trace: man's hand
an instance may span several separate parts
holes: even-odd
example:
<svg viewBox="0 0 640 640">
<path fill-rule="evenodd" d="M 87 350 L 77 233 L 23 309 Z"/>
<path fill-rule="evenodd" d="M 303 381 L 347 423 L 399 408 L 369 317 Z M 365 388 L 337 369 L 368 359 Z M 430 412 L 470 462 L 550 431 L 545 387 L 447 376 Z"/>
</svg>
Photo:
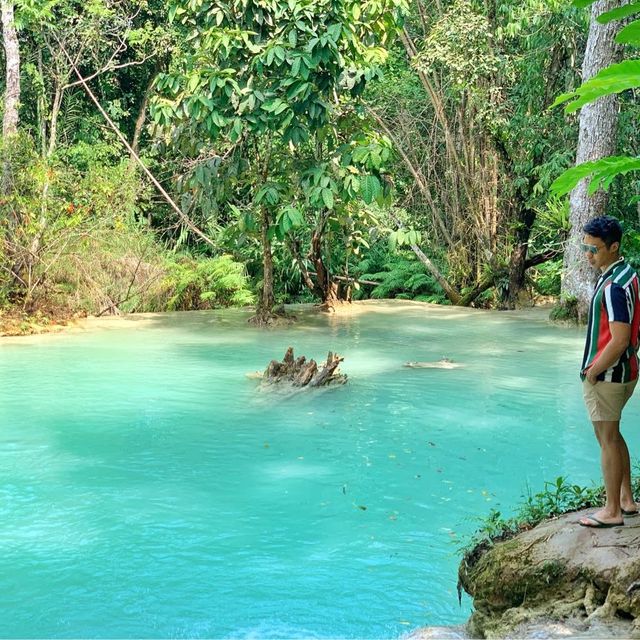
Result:
<svg viewBox="0 0 640 640">
<path fill-rule="evenodd" d="M 630 341 L 631 329 L 629 324 L 615 321 L 609 323 L 611 338 L 600 355 L 585 372 L 586 379 L 589 383 L 594 385 L 598 382 L 597 376 L 612 366 L 617 361 L 627 348 Z"/>
</svg>

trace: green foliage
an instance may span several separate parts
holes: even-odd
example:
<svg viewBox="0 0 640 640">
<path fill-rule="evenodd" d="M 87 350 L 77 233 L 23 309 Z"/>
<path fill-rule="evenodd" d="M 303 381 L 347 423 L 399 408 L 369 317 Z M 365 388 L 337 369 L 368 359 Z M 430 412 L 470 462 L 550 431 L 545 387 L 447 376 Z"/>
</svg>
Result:
<svg viewBox="0 0 640 640">
<path fill-rule="evenodd" d="M 634 3 L 632 2 L 602 14 L 596 18 L 598 23 L 605 24 L 615 20 L 619 20 L 633 14 L 640 12 L 640 3 Z"/>
<path fill-rule="evenodd" d="M 444 71 L 458 89 L 477 86 L 479 82 L 493 75 L 498 70 L 499 60 L 492 42 L 492 35 L 488 17 L 475 10 L 470 0 L 455 0 L 451 6 L 432 27 L 425 41 L 423 49 L 414 62 L 419 69 L 426 73 L 436 73 Z"/>
<path fill-rule="evenodd" d="M 51 261 L 48 276 L 38 294 L 42 308 L 67 309 L 68 313 L 86 313 L 98 315 L 166 310 L 166 299 L 163 307 L 161 284 L 165 274 L 164 248 L 156 242 L 152 234 L 142 228 L 120 224 L 116 233 L 111 225 L 95 221 L 93 225 L 82 226 L 78 233 L 66 238 L 68 243 L 64 252 Z M 49 263 L 49 257 L 45 256 L 43 260 Z"/>
<path fill-rule="evenodd" d="M 577 323 L 579 319 L 578 301 L 576 297 L 568 296 L 563 298 L 555 304 L 550 313 L 549 320 L 556 321 Z"/>
<path fill-rule="evenodd" d="M 591 176 L 588 191 L 589 195 L 593 195 L 598 189 L 608 190 L 614 180 L 617 176 L 640 170 L 640 157 L 616 156 L 611 156 L 595 161 L 587 161 L 567 170 L 557 178 L 551 186 L 551 192 L 557 196 L 567 195 L 583 178 Z"/>
<path fill-rule="evenodd" d="M 640 270 L 640 233 L 633 229 L 629 229 L 625 228 L 622 244 L 622 251 L 626 260 L 636 271 Z"/>
<path fill-rule="evenodd" d="M 380 66 L 386 56 L 385 41 L 396 32 L 405 0 L 315 0 L 305 3 L 274 0 L 258 3 L 251 0 L 235 0 L 214 4 L 172 0 L 169 15 L 185 38 L 169 72 L 161 75 L 157 83 L 158 93 L 151 110 L 157 129 L 192 154 L 206 154 L 211 144 L 224 156 L 227 175 L 216 174 L 221 188 L 213 195 L 219 208 L 231 210 L 230 221 L 238 226 L 238 239 L 244 242 L 252 235 L 266 245 L 286 240 L 298 246 L 315 238 L 309 260 L 331 264 L 335 245 L 343 253 L 356 255 L 368 245 L 363 227 L 372 218 L 364 207 L 350 206 L 354 201 L 382 204 L 390 193 L 381 176 L 391 145 L 375 132 L 365 130 L 363 117 L 354 111 L 351 103 L 361 93 L 366 83 L 379 75 Z"/>
<path fill-rule="evenodd" d="M 561 94 L 551 106 L 555 106 L 569 101 L 564 110 L 568 113 L 573 113 L 585 105 L 593 102 L 602 97 L 640 88 L 640 59 L 633 58 L 608 66 L 573 91 Z M 594 161 L 583 163 L 567 170 L 555 180 L 551 186 L 552 193 L 559 195 L 567 194 L 584 178 L 591 177 L 589 185 L 589 194 L 593 194 L 600 188 L 607 191 L 615 178 L 628 172 L 640 170 L 640 157 L 618 156 L 604 158 Z M 640 46 L 640 20 L 634 20 L 623 28 L 615 38 L 618 43 Z M 605 23 L 623 18 L 640 10 L 640 4 L 633 3 L 615 9 L 600 16 L 598 21 Z M 574 5 L 582 8 L 592 3 L 584 0 L 574 0 Z"/>
<path fill-rule="evenodd" d="M 363 261 L 354 269 L 357 278 L 381 283 L 371 288 L 368 284 L 357 297 L 362 297 L 366 291 L 373 298 L 381 299 L 388 298 L 411 299 L 444 304 L 448 303 L 445 295 L 440 286 L 430 274 L 426 272 L 424 266 L 409 254 L 389 255 L 380 270 L 374 271 L 368 270 L 374 265 L 370 259 Z"/>
<path fill-rule="evenodd" d="M 573 92 L 563 94 L 558 97 L 551 107 L 553 107 L 571 100 L 564 109 L 566 113 L 574 113 L 583 106 L 605 96 L 622 92 L 640 86 L 640 60 L 632 59 L 611 65 L 602 70 L 592 78 L 585 82 Z M 640 34 L 636 43 L 640 46 Z M 640 20 L 635 23 L 640 29 Z"/>
<path fill-rule="evenodd" d="M 245 132 L 263 134 L 269 131 L 280 131 L 284 141 L 298 145 L 308 140 L 309 134 L 330 122 L 334 92 L 348 91 L 352 95 L 360 94 L 366 81 L 374 77 L 386 54 L 381 45 L 394 28 L 398 10 L 404 6 L 402 0 L 342 0 L 338 1 L 320 0 L 304 3 L 276 0 L 260 3 L 249 0 L 232 0 L 214 5 L 184 0 L 171 0 L 168 17 L 181 25 L 186 38 L 187 51 L 173 72 L 161 75 L 156 85 L 163 96 L 155 102 L 152 113 L 157 125 L 190 127 L 199 140 L 226 138 L 232 143 L 238 142 Z"/>
<path fill-rule="evenodd" d="M 562 259 L 546 262 L 534 268 L 530 276 L 533 286 L 538 294 L 548 296 L 556 296 L 560 295 L 561 289 L 561 279 L 563 266 Z"/>
<path fill-rule="evenodd" d="M 574 511 L 599 504 L 603 496 L 603 486 L 594 486 L 589 488 L 569 483 L 566 478 L 559 476 L 553 482 L 545 481 L 543 490 L 534 494 L 528 489 L 526 498 L 524 503 L 519 509 L 516 516 L 516 520 L 527 523 L 532 526 L 544 520 L 567 512 Z"/>
<path fill-rule="evenodd" d="M 185 310 L 208 309 L 219 307 L 251 305 L 255 303 L 255 297 L 248 287 L 248 280 L 244 266 L 236 262 L 228 255 L 196 260 L 183 257 L 167 263 L 168 271 L 163 284 L 163 289 L 171 294 L 165 306 L 170 310 Z"/>
<path fill-rule="evenodd" d="M 406 229 L 402 228 L 391 232 L 389 235 L 389 247 L 392 252 L 398 247 L 401 247 L 409 245 L 417 245 L 421 240 L 421 236 L 420 232 L 413 229 Z"/>
<path fill-rule="evenodd" d="M 575 484 L 570 484 L 566 478 L 559 476 L 553 482 L 545 481 L 543 490 L 533 494 L 528 488 L 524 501 L 517 509 L 516 515 L 511 518 L 504 518 L 499 510 L 492 509 L 488 516 L 479 519 L 480 524 L 477 530 L 464 543 L 460 549 L 461 553 L 467 555 L 480 545 L 490 545 L 496 542 L 512 536 L 523 530 L 530 529 L 545 520 L 566 513 L 600 504 L 602 499 L 604 490 L 602 486 L 585 487 Z"/>
</svg>

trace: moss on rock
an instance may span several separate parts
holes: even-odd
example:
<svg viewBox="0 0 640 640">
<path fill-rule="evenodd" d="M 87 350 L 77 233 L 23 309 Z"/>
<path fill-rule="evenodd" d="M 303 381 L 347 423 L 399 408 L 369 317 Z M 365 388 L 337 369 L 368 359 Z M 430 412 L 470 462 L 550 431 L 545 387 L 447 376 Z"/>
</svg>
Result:
<svg viewBox="0 0 640 640">
<path fill-rule="evenodd" d="M 473 550 L 460 565 L 459 574 L 460 585 L 474 598 L 474 611 L 467 626 L 471 637 L 496 638 L 512 637 L 518 631 L 518 637 L 528 637 L 523 631 L 528 625 L 557 624 L 571 620 L 574 627 L 584 634 L 597 623 L 597 633 L 604 633 L 605 628 L 624 628 L 630 637 L 640 636 L 640 558 L 637 551 L 640 541 L 640 517 L 627 520 L 626 526 L 609 529 L 591 529 L 579 526 L 578 520 L 584 513 L 579 512 L 565 515 L 543 523 L 508 540 Z"/>
</svg>

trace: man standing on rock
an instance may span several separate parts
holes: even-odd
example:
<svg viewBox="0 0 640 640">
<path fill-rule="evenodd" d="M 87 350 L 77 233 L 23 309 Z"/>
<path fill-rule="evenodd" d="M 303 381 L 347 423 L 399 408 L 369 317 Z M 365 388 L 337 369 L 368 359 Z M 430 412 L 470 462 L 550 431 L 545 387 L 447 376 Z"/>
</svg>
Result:
<svg viewBox="0 0 640 640">
<path fill-rule="evenodd" d="M 590 220 L 584 227 L 582 250 L 591 266 L 601 271 L 590 305 L 586 342 L 581 371 L 585 403 L 601 450 L 601 461 L 606 497 L 605 507 L 579 520 L 582 527 L 603 528 L 624 525 L 624 516 L 638 515 L 638 509 L 631 491 L 630 458 L 626 443 L 619 430 L 622 409 L 633 393 L 638 379 L 639 362 L 637 354 L 640 319 L 640 302 L 638 276 L 619 253 L 623 229 L 616 217 L 602 216 Z"/>
</svg>

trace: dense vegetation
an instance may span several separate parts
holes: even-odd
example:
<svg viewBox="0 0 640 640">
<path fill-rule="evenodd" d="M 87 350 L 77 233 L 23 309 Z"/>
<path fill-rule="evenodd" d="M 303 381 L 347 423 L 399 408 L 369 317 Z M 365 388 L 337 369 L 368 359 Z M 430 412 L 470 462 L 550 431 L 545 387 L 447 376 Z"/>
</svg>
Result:
<svg viewBox="0 0 640 640">
<path fill-rule="evenodd" d="M 564 244 L 570 232 L 567 201 L 549 193 L 551 182 L 576 160 L 577 118 L 550 107 L 559 94 L 577 90 L 589 23 L 588 13 L 564 0 L 229 0 L 214 3 L 203 0 L 3 0 L 3 11 L 12 4 L 19 47 L 19 116 L 15 135 L 3 135 L 0 234 L 0 308 L 57 315 L 210 308 L 214 306 L 258 304 L 258 320 L 267 321 L 276 304 L 312 300 L 329 307 L 356 297 L 399 297 L 446 303 L 511 308 L 523 294 L 559 295 Z M 611 209 L 633 228 L 638 218 L 634 180 L 615 178 L 610 189 Z M 629 91 L 623 95 L 618 135 L 620 152 L 637 156 L 637 107 Z M 632 233 L 626 252 L 640 254 L 640 243 Z"/>
</svg>

